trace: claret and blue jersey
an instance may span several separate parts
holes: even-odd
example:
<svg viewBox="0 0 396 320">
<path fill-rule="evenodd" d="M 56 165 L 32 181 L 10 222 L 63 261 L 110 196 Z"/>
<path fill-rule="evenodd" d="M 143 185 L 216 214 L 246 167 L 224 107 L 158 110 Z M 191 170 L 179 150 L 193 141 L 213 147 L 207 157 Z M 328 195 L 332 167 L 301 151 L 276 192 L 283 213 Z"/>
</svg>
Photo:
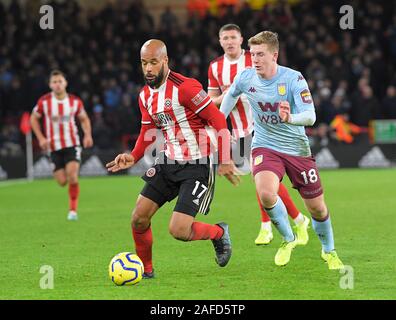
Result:
<svg viewBox="0 0 396 320">
<path fill-rule="evenodd" d="M 314 106 L 310 92 L 306 81 L 300 72 L 289 68 L 277 65 L 277 74 L 271 79 L 267 80 L 260 77 L 254 68 L 248 68 L 238 74 L 229 90 L 230 95 L 235 98 L 244 93 L 248 99 L 253 111 L 255 133 L 253 138 L 252 149 L 259 147 L 266 147 L 286 154 L 298 156 L 310 156 L 311 153 L 308 139 L 306 135 L 304 126 L 293 125 L 282 122 L 279 116 L 278 106 L 280 101 L 288 101 L 290 105 L 292 114 L 295 114 L 310 110 L 314 110 Z"/>
</svg>

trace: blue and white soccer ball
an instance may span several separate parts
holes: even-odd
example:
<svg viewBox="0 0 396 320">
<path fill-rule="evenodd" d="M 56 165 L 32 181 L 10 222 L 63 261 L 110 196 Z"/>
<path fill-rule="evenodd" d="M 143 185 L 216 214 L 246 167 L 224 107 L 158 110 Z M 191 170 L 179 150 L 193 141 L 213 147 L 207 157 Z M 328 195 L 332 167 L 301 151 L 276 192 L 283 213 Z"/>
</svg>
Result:
<svg viewBox="0 0 396 320">
<path fill-rule="evenodd" d="M 118 254 L 114 256 L 109 265 L 109 277 L 115 284 L 119 286 L 128 285 L 132 285 L 136 284 L 141 281 L 144 271 L 144 267 L 142 262 L 140 258 L 135 254 L 128 252 L 124 252 Z"/>
</svg>

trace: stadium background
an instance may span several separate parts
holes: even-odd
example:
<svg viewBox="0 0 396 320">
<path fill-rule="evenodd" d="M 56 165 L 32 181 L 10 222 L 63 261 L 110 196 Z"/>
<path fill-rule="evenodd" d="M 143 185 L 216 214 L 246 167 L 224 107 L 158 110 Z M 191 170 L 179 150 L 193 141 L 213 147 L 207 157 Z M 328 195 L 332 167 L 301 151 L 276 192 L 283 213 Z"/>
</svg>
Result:
<svg viewBox="0 0 396 320">
<path fill-rule="evenodd" d="M 68 75 L 69 91 L 82 97 L 93 124 L 94 149 L 85 152 L 83 162 L 90 160 L 81 174 L 101 175 L 106 173 L 101 166 L 116 152 L 132 148 L 139 132 L 140 116 L 137 104 L 137 95 L 143 83 L 139 62 L 139 48 L 146 39 L 156 37 L 164 40 L 168 46 L 171 68 L 180 73 L 199 79 L 206 88 L 208 63 L 222 52 L 218 42 L 218 30 L 221 25 L 231 22 L 237 23 L 243 31 L 245 49 L 247 39 L 262 29 L 270 29 L 279 33 L 281 45 L 279 62 L 301 71 L 308 80 L 317 110 L 317 120 L 315 127 L 307 129 L 320 168 L 357 167 L 389 167 L 395 163 L 396 125 L 391 122 L 372 130 L 370 138 L 367 128 L 372 119 L 396 119 L 396 26 L 395 1 L 348 1 L 354 9 L 354 30 L 342 30 L 339 25 L 341 1 L 220 1 L 210 0 L 127 1 L 4 1 L 0 2 L 0 131 L 1 179 L 20 178 L 26 175 L 25 152 L 25 139 L 19 128 L 22 112 L 30 112 L 39 97 L 48 91 L 47 78 L 51 69 L 60 68 Z M 42 30 L 39 26 L 39 8 L 44 2 L 53 5 L 55 26 L 54 30 Z M 49 161 L 42 155 L 34 138 L 35 176 L 51 176 Z M 376 139 L 381 139 L 381 131 L 387 144 L 371 144 Z"/>
</svg>

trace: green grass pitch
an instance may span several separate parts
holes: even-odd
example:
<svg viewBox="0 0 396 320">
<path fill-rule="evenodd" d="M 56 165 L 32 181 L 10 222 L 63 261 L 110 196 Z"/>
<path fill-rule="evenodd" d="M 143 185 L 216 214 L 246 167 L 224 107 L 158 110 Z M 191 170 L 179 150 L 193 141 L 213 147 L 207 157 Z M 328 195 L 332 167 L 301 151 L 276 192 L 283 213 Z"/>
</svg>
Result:
<svg viewBox="0 0 396 320">
<path fill-rule="evenodd" d="M 130 229 L 130 215 L 137 196 L 144 183 L 139 177 L 120 176 L 97 178 L 80 178 L 81 191 L 78 222 L 67 222 L 66 217 L 68 208 L 67 189 L 58 187 L 53 180 L 42 180 L 31 183 L 0 186 L 0 299 L 250 299 L 254 300 L 269 299 L 396 299 L 396 170 L 339 170 L 321 172 L 327 203 L 331 211 L 337 251 L 345 264 L 353 267 L 353 289 L 341 289 L 340 284 L 344 275 L 337 271 L 329 271 L 320 258 L 320 243 L 311 228 L 309 245 L 294 249 L 291 261 L 286 267 L 276 267 L 273 260 L 280 241 L 280 235 L 274 230 L 275 239 L 268 247 L 258 247 L 253 244 L 260 225 L 258 206 L 255 199 L 254 186 L 250 176 L 245 176 L 239 188 L 232 187 L 224 178 L 217 177 L 215 198 L 208 216 L 198 216 L 198 220 L 213 223 L 224 221 L 229 223 L 233 246 L 233 255 L 228 266 L 224 268 L 218 267 L 214 260 L 214 251 L 210 241 L 182 242 L 173 239 L 168 232 L 168 224 L 174 203 L 166 204 L 153 218 L 154 249 L 153 253 L 156 279 L 143 281 L 133 287 L 117 287 L 108 278 L 108 263 L 116 253 L 134 250 Z M 54 289 L 40 290 L 40 268 L 45 264 L 54 268 Z M 297 205 L 306 214 L 303 204 L 296 191 L 291 189 L 291 194 Z"/>
</svg>

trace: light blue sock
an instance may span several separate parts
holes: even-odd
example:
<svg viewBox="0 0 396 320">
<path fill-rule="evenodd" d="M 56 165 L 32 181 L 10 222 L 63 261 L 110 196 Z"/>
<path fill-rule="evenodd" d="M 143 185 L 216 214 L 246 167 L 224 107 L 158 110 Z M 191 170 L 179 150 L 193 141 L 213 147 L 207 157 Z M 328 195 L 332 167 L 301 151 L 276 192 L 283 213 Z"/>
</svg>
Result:
<svg viewBox="0 0 396 320">
<path fill-rule="evenodd" d="M 272 222 L 283 237 L 285 241 L 289 242 L 294 240 L 295 238 L 291 227 L 289 222 L 286 208 L 283 202 L 279 196 L 278 195 L 277 200 L 277 201 L 274 207 L 270 209 L 265 209 L 270 217 Z"/>
<path fill-rule="evenodd" d="M 318 221 L 313 218 L 312 221 L 312 225 L 314 230 L 318 236 L 321 243 L 322 243 L 322 247 L 324 252 L 327 253 L 335 249 L 334 246 L 334 239 L 331 221 L 329 214 L 327 218 L 325 221 Z"/>
</svg>

